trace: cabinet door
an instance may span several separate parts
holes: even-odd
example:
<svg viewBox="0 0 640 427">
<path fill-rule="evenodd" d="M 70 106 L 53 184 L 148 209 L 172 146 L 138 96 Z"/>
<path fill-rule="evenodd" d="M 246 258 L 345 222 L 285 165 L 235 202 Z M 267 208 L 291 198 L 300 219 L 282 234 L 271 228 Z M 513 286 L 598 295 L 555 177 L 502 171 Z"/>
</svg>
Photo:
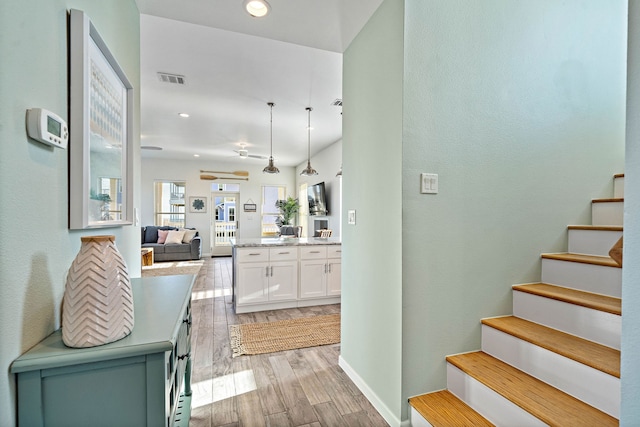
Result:
<svg viewBox="0 0 640 427">
<path fill-rule="evenodd" d="M 341 295 L 341 259 L 329 259 L 328 262 L 327 289 L 327 296 L 334 296 Z"/>
<path fill-rule="evenodd" d="M 268 262 L 259 262 L 255 263 L 237 263 L 237 292 L 236 296 L 237 300 L 237 304 L 246 304 L 263 302 L 268 301 Z"/>
<path fill-rule="evenodd" d="M 298 265 L 297 261 L 289 261 L 271 262 L 270 266 L 269 289 L 269 293 L 268 297 L 269 301 L 286 300 L 293 300 L 297 299 L 298 281 Z"/>
<path fill-rule="evenodd" d="M 300 263 L 300 299 L 322 297 L 326 296 L 326 270 L 327 268 L 326 259 L 320 260 L 302 260 Z"/>
</svg>

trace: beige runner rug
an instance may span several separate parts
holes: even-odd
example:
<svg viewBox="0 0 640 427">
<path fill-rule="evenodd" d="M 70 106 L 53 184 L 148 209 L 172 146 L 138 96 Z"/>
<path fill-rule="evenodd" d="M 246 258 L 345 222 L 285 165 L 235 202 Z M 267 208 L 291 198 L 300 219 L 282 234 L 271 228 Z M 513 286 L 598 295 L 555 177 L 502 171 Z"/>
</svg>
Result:
<svg viewBox="0 0 640 427">
<path fill-rule="evenodd" d="M 262 323 L 253 323 L 234 325 L 230 325 L 230 336 L 232 352 L 232 357 L 268 353 L 301 348 L 340 343 L 340 314 L 333 314 Z"/>
</svg>

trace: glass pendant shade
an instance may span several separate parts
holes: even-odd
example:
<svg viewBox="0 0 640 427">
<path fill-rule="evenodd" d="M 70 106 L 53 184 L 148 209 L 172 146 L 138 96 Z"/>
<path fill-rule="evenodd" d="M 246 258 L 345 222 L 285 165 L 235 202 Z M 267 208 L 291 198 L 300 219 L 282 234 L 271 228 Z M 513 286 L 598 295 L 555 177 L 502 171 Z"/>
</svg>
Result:
<svg viewBox="0 0 640 427">
<path fill-rule="evenodd" d="M 270 155 L 268 165 L 263 169 L 263 173 L 268 173 L 272 174 L 275 173 L 279 173 L 279 169 L 274 165 L 273 152 L 273 124 L 272 126 L 273 118 L 273 112 L 272 114 L 274 103 L 270 101 L 268 104 L 270 108 L 271 113 L 270 114 Z"/>
<path fill-rule="evenodd" d="M 310 133 L 311 129 L 310 120 L 310 116 L 312 109 L 311 107 L 307 107 L 306 109 L 308 113 L 308 125 L 307 130 L 308 128 L 308 161 L 307 166 L 300 174 L 300 175 L 307 176 L 317 175 L 319 173 L 314 169 L 313 169 L 310 163 Z"/>
</svg>

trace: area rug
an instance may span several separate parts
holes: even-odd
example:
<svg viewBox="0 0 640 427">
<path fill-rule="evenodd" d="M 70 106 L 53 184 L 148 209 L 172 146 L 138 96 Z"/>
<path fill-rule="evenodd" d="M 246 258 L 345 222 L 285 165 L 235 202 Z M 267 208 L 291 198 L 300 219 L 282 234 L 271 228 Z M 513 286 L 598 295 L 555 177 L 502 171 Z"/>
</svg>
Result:
<svg viewBox="0 0 640 427">
<path fill-rule="evenodd" d="M 333 314 L 270 322 L 230 325 L 230 338 L 233 358 L 242 355 L 252 355 L 324 345 L 340 343 L 340 314 Z"/>
<path fill-rule="evenodd" d="M 150 266 L 142 266 L 141 276 L 144 277 L 174 275 L 186 275 L 190 274 L 197 275 L 204 263 L 204 260 L 192 260 L 188 261 L 160 262 L 154 262 L 154 264 Z"/>
</svg>

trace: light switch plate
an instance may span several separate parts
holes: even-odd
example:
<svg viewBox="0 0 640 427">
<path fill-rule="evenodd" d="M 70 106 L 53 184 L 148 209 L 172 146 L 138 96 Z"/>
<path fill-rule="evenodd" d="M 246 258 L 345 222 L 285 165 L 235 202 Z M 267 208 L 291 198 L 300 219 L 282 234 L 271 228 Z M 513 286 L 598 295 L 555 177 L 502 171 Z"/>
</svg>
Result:
<svg viewBox="0 0 640 427">
<path fill-rule="evenodd" d="M 351 225 L 355 225 L 356 223 L 356 211 L 354 210 L 348 210 L 348 224 Z"/>
<path fill-rule="evenodd" d="M 420 190 L 422 194 L 438 194 L 438 174 L 426 173 L 421 173 L 420 177 L 421 181 Z"/>
</svg>

